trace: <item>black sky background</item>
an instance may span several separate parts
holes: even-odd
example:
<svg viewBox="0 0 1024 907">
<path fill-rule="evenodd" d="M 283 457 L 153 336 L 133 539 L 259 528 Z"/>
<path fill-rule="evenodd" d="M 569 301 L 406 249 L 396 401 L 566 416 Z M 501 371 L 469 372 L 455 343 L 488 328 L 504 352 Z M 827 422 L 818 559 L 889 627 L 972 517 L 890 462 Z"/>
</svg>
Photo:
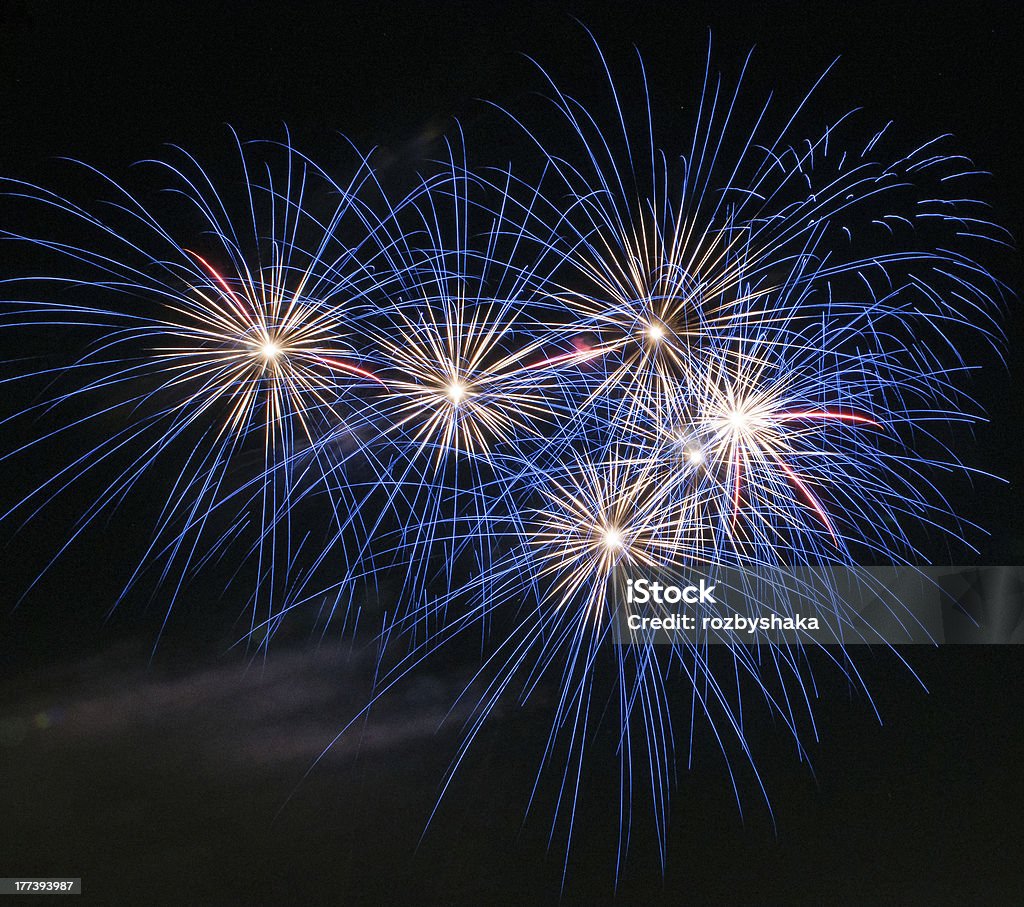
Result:
<svg viewBox="0 0 1024 907">
<path fill-rule="evenodd" d="M 234 603 L 191 598 L 150 664 L 148 659 L 161 611 L 139 604 L 104 620 L 123 560 L 138 545 L 131 511 L 87 551 L 74 555 L 15 612 L 10 611 L 48 531 L 46 525 L 5 541 L 6 585 L 0 636 L 0 875 L 82 875 L 89 903 L 287 904 L 292 903 L 535 904 L 557 902 L 562 865 L 558 847 L 546 854 L 547 813 L 521 818 L 549 720 L 542 703 L 501 715 L 484 737 L 422 845 L 415 846 L 456 740 L 453 730 L 432 731 L 465 674 L 456 657 L 433 668 L 381 718 L 363 754 L 341 751 L 317 771 L 278 820 L 273 817 L 318 749 L 357 707 L 366 667 L 334 650 L 310 653 L 300 640 L 284 643 L 262 671 L 245 670 L 244 654 L 223 655 L 238 610 Z M 208 162 L 231 155 L 226 123 L 248 138 L 279 137 L 286 122 L 298 146 L 330 164 L 340 130 L 362 148 L 380 144 L 396 179 L 442 149 L 438 137 L 458 117 L 476 158 L 500 165 L 510 153 L 482 97 L 516 109 L 543 86 L 521 54 L 532 55 L 585 98 L 595 77 L 594 57 L 573 15 L 592 27 L 616 71 L 633 71 L 633 44 L 641 49 L 657 92 L 670 107 L 696 97 L 711 28 L 715 63 L 732 76 L 756 45 L 748 87 L 755 101 L 770 87 L 791 107 L 837 55 L 840 64 L 815 96 L 823 122 L 859 105 L 878 126 L 891 118 L 908 148 L 944 131 L 992 177 L 982 186 L 996 218 L 1019 238 L 1024 230 L 1020 69 L 1024 14 L 1011 4 L 612 4 L 342 3 L 311 11 L 278 4 L 75 4 L 0 1 L 0 174 L 37 180 L 73 195 L 75 186 L 53 157 L 76 157 L 117 175 L 174 141 Z M 745 812 L 741 816 L 714 746 L 698 745 L 693 770 L 681 769 L 665 879 L 660 876 L 652 836 L 638 833 L 617 899 L 624 904 L 1016 904 L 1024 901 L 1023 656 L 1016 647 L 904 651 L 929 693 L 890 655 L 864 652 L 863 667 L 884 722 L 837 680 L 825 680 L 813 771 L 798 763 L 783 731 L 767 721 L 751 730 L 774 812 L 775 828 L 751 778 L 741 780 Z M 993 418 L 961 452 L 968 462 L 1009 480 L 953 490 L 955 504 L 992 537 L 976 536 L 982 563 L 1020 563 L 1024 555 L 1022 319 L 1011 311 L 1006 368 L 986 353 L 973 392 Z M 617 778 L 614 757 L 597 755 L 562 903 L 611 904 Z M 0 475 L 7 491 L 39 479 L 30 471 Z M 1006 258 L 999 275 L 1019 288 L 1019 264 Z"/>
</svg>

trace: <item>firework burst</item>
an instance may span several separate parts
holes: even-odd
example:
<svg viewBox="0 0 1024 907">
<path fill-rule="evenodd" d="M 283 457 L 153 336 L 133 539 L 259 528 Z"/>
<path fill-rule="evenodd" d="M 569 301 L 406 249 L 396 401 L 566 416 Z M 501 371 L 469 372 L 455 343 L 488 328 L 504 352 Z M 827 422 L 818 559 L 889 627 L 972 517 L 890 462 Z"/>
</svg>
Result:
<svg viewBox="0 0 1024 907">
<path fill-rule="evenodd" d="M 626 852 L 639 788 L 646 786 L 659 839 L 664 842 L 676 752 L 671 686 L 681 677 L 691 693 L 690 735 L 702 714 L 726 757 L 735 745 L 757 775 L 745 726 L 741 674 L 789 730 L 802 757 L 802 735 L 814 732 L 811 664 L 799 647 L 764 645 L 764 653 L 732 639 L 724 665 L 700 645 L 616 644 L 611 617 L 629 573 L 675 576 L 740 568 L 755 589 L 794 565 L 919 564 L 920 525 L 960 538 L 965 525 L 935 487 L 936 471 L 968 472 L 942 437 L 951 421 L 972 421 L 973 408 L 958 386 L 965 365 L 951 337 L 971 333 L 996 341 L 1002 286 L 963 251 L 973 241 L 1004 243 L 1007 235 L 986 221 L 979 203 L 939 192 L 973 173 L 970 163 L 930 142 L 906 154 L 885 155 L 885 129 L 853 151 L 840 138 L 854 127 L 846 116 L 806 140 L 797 134 L 798 110 L 773 134 L 767 104 L 745 132 L 735 121 L 736 100 L 708 70 L 688 151 L 675 158 L 657 146 L 645 72 L 638 98 L 622 96 L 607 68 L 611 124 L 548 81 L 569 147 L 525 129 L 542 155 L 546 193 L 538 197 L 535 183 L 509 183 L 524 201 L 504 203 L 529 237 L 557 260 L 542 288 L 551 323 L 565 336 L 592 336 L 590 366 L 572 372 L 569 406 L 555 410 L 554 457 L 525 458 L 517 521 L 503 523 L 495 510 L 481 515 L 480 526 L 501 525 L 502 556 L 456 590 L 439 593 L 431 607 L 447 618 L 434 643 L 502 613 L 507 621 L 472 688 L 477 702 L 453 771 L 498 703 L 508 696 L 527 699 L 546 683 L 557 689 L 551 735 L 541 763 L 558 773 L 554 832 L 560 817 L 569 843 L 585 778 L 585 755 L 603 722 L 610 721 L 622 765 L 620 861 Z M 827 659 L 869 697 L 849 656 L 840 649 Z M 431 650 L 427 644 L 381 679 L 386 690 Z M 436 379 L 436 388 L 457 386 L 461 393 L 473 384 L 453 369 Z M 826 591 L 822 605 L 843 620 L 846 603 Z M 799 592 L 779 607 L 796 610 Z"/>
<path fill-rule="evenodd" d="M 806 100 L 775 126 L 767 103 L 742 125 L 736 98 L 710 70 L 710 55 L 691 135 L 678 154 L 661 150 L 644 69 L 634 98 L 617 88 L 605 61 L 610 117 L 591 110 L 547 79 L 562 141 L 525 129 L 541 156 L 537 181 L 506 170 L 471 173 L 460 140 L 411 193 L 392 204 L 367 158 L 343 184 L 286 144 L 242 146 L 240 191 L 230 195 L 188 154 L 148 165 L 166 190 L 159 208 L 96 172 L 108 202 L 84 208 L 40 188 L 7 181 L 8 195 L 53 215 L 76 241 L 7 234 L 81 273 L 19 282 L 51 293 L 44 302 L 9 303 L 5 327 L 60 326 L 92 341 L 77 361 L 16 379 L 57 379 L 57 390 L 19 417 L 45 417 L 50 428 L 4 460 L 68 439 L 101 436 L 6 512 L 28 518 L 72 484 L 99 474 L 103 490 L 75 527 L 70 542 L 147 481 L 170 471 L 147 550 L 128 587 L 150 569 L 171 586 L 168 613 L 186 579 L 233 544 L 250 564 L 251 638 L 265 645 L 290 609 L 318 600 L 326 619 L 359 613 L 373 587 L 395 590 L 383 614 L 378 699 L 436 650 L 470 629 L 483 632 L 484 663 L 465 695 L 478 697 L 451 775 L 500 701 L 553 689 L 552 728 L 541 764 L 556 767 L 555 821 L 565 820 L 566 861 L 595 732 L 608 721 L 621 763 L 619 865 L 626 853 L 640 789 L 651 803 L 664 866 L 680 707 L 669 690 L 685 687 L 690 751 L 701 715 L 727 760 L 738 750 L 757 775 L 744 717 L 751 690 L 791 733 L 800 757 L 813 719 L 814 679 L 802 646 L 747 646 L 732 638 L 720 659 L 703 644 L 618 643 L 612 618 L 632 573 L 671 576 L 739 569 L 764 586 L 788 567 L 920 562 L 920 526 L 959 539 L 965 526 L 936 488 L 936 471 L 966 472 L 944 434 L 950 422 L 974 420 L 960 384 L 959 336 L 996 337 L 1001 285 L 968 255 L 974 242 L 1006 239 L 957 188 L 972 165 L 930 141 L 907 154 L 886 152 L 886 129 L 854 146 L 852 116 L 815 129 L 800 127 Z M 825 657 L 861 687 L 854 662 L 841 648 Z M 396 638 L 406 647 L 394 666 L 384 658 Z M 844 603 L 835 596 L 824 603 L 842 619 Z"/>
<path fill-rule="evenodd" d="M 33 323 L 76 327 L 92 343 L 75 363 L 19 379 L 74 376 L 75 386 L 39 403 L 38 412 L 72 414 L 28 447 L 114 422 L 116 429 L 14 507 L 7 516 L 37 507 L 88 473 L 104 472 L 106 487 L 75 528 L 75 536 L 136 487 L 143 478 L 164 468 L 174 474 L 148 550 L 128 586 L 159 563 L 160 580 L 179 587 L 186 574 L 225 542 L 256 555 L 257 589 L 273 588 L 275 571 L 289 562 L 287 521 L 296 461 L 330 425 L 357 419 L 367 388 L 382 384 L 352 345 L 353 328 L 380 284 L 373 267 L 387 252 L 374 238 L 378 222 L 357 197 L 372 175 L 364 159 L 350 184 L 338 185 L 288 144 L 239 145 L 242 179 L 232 194 L 219 189 L 194 158 L 182 151 L 178 161 L 147 162 L 164 187 L 161 213 L 111 179 L 88 168 L 110 197 L 95 213 L 36 187 L 8 182 L 8 194 L 63 222 L 66 233 L 85 235 L 79 243 L 60 242 L 12 233 L 7 236 L 56 254 L 80 270 L 80 277 L 38 278 L 22 285 L 60 288 L 64 300 L 9 305 L 7 326 Z M 352 233 L 360 239 L 352 245 L 340 239 Z M 91 301 L 102 295 L 110 300 L 102 307 Z"/>
</svg>

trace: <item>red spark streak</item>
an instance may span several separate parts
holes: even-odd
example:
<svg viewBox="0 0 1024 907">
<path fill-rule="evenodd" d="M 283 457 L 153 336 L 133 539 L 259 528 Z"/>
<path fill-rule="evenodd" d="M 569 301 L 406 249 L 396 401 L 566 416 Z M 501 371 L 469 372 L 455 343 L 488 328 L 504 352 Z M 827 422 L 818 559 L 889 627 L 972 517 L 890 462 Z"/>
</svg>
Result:
<svg viewBox="0 0 1024 907">
<path fill-rule="evenodd" d="M 776 456 L 775 460 L 786 475 L 802 495 L 806 501 L 816 512 L 828 530 L 834 541 L 838 541 L 832 522 L 817 499 L 797 474 L 780 458 Z"/>
<path fill-rule="evenodd" d="M 332 368 L 345 372 L 367 378 L 379 384 L 383 387 L 387 387 L 386 383 L 372 372 L 341 361 L 324 357 L 314 357 L 319 361 Z"/>
<path fill-rule="evenodd" d="M 571 361 L 582 362 L 605 354 L 610 350 L 606 349 L 594 349 L 578 351 L 558 355 L 524 367 L 525 370 L 530 370 L 543 368 Z"/>
<path fill-rule="evenodd" d="M 734 466 L 734 483 L 733 506 L 733 522 L 738 517 L 741 501 L 741 466 L 742 448 L 738 444 L 735 449 L 733 468 Z"/>
<path fill-rule="evenodd" d="M 207 271 L 213 279 L 221 288 L 230 300 L 234 303 L 240 314 L 245 318 L 248 314 L 245 307 L 241 300 L 234 292 L 220 274 L 202 257 L 191 250 L 185 249 L 188 253 L 198 260 Z"/>
<path fill-rule="evenodd" d="M 807 411 L 791 411 L 779 413 L 775 417 L 777 421 L 789 421 L 803 419 L 812 419 L 833 420 L 879 426 L 878 422 L 865 416 L 855 414 L 824 410 L 811 410 Z"/>
</svg>

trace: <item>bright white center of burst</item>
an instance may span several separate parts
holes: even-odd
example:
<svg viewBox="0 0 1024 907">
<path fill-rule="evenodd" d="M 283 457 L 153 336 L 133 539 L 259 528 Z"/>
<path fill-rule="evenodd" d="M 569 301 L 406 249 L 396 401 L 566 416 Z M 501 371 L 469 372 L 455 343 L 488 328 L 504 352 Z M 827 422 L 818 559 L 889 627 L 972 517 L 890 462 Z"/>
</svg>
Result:
<svg viewBox="0 0 1024 907">
<path fill-rule="evenodd" d="M 703 451 L 697 448 L 688 448 L 685 452 L 685 456 L 687 461 L 692 464 L 697 465 L 701 464 L 704 460 L 704 455 Z"/>
<path fill-rule="evenodd" d="M 665 337 L 665 331 L 663 327 L 656 324 L 651 324 L 647 330 L 647 337 L 653 342 L 659 342 Z"/>
<path fill-rule="evenodd" d="M 728 414 L 726 421 L 731 428 L 736 432 L 742 432 L 748 429 L 751 422 L 751 418 L 749 414 L 741 410 L 735 410 Z"/>
<path fill-rule="evenodd" d="M 280 346 L 276 343 L 272 341 L 265 342 L 259 348 L 260 355 L 269 362 L 277 359 L 280 355 L 282 351 Z"/>
<path fill-rule="evenodd" d="M 458 382 L 453 382 L 446 389 L 447 395 L 454 404 L 460 403 L 466 397 L 466 386 Z"/>
<path fill-rule="evenodd" d="M 617 529 L 613 527 L 609 527 L 603 530 L 602 535 L 603 542 L 606 548 L 613 551 L 621 549 L 623 545 L 623 538 L 621 532 Z"/>
</svg>

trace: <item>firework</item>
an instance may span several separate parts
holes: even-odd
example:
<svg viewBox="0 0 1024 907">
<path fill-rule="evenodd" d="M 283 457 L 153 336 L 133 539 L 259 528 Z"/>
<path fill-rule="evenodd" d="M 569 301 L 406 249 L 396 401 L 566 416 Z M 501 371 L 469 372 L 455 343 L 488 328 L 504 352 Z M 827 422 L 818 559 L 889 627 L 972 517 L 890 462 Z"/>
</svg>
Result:
<svg viewBox="0 0 1024 907">
<path fill-rule="evenodd" d="M 94 212 L 36 187 L 8 182 L 8 193 L 62 223 L 65 235 L 83 235 L 75 243 L 14 234 L 10 237 L 57 254 L 79 272 L 73 277 L 44 277 L 23 283 L 56 290 L 64 299 L 8 306 L 8 324 L 74 325 L 90 346 L 77 362 L 21 379 L 61 375 L 58 392 L 37 407 L 52 420 L 63 411 L 70 415 L 30 445 L 56 441 L 96 424 L 103 439 L 18 503 L 7 516 L 38 507 L 68 485 L 102 470 L 106 488 L 81 518 L 75 536 L 153 474 L 162 482 L 168 469 L 173 476 L 149 546 L 128 588 L 147 570 L 178 587 L 190 570 L 227 541 L 256 556 L 256 590 L 273 588 L 275 572 L 289 562 L 287 522 L 298 459 L 331 424 L 357 423 L 365 395 L 383 384 L 366 361 L 354 329 L 381 283 L 374 273 L 377 260 L 387 258 L 386 241 L 376 242 L 378 223 L 358 196 L 373 174 L 363 159 L 350 183 L 340 186 L 287 144 L 239 145 L 240 183 L 221 190 L 193 157 L 181 151 L 177 160 L 147 162 L 160 187 L 158 210 L 113 180 L 86 167 L 110 199 Z"/>
<path fill-rule="evenodd" d="M 502 541 L 500 558 L 456 589 L 439 593 L 430 607 L 447 618 L 433 645 L 486 620 L 504 626 L 472 687 L 477 707 L 452 768 L 454 773 L 490 713 L 509 695 L 525 700 L 545 684 L 557 690 L 550 741 L 540 763 L 557 774 L 553 834 L 561 818 L 568 848 L 583 787 L 585 754 L 606 722 L 622 761 L 620 861 L 628 844 L 639 786 L 646 787 L 659 840 L 664 841 L 676 753 L 675 704 L 667 691 L 681 676 L 690 692 L 689 730 L 702 714 L 725 755 L 738 750 L 757 776 L 744 724 L 744 685 L 783 721 L 803 757 L 802 735 L 814 732 L 809 661 L 799 647 L 765 645 L 765 654 L 733 642 L 721 663 L 701 646 L 614 645 L 611 619 L 624 577 L 641 572 L 672 576 L 739 568 L 756 588 L 790 566 L 919 563 L 920 525 L 961 538 L 964 525 L 934 485 L 936 471 L 968 472 L 941 436 L 951 421 L 972 421 L 973 407 L 958 386 L 964 364 L 951 337 L 973 332 L 997 341 L 1001 285 L 963 250 L 974 241 L 1005 242 L 1006 234 L 985 220 L 980 204 L 940 193 L 972 172 L 970 163 L 930 142 L 906 154 L 885 154 L 885 129 L 855 149 L 841 140 L 854 126 L 848 116 L 803 140 L 792 115 L 772 134 L 766 105 L 746 132 L 734 122 L 735 99 L 708 70 L 691 142 L 678 158 L 659 149 L 645 79 L 637 96 L 623 97 L 607 70 L 611 117 L 606 121 L 548 81 L 569 144 L 525 130 L 542 154 L 545 192 L 538 197 L 536 183 L 512 181 L 502 207 L 555 262 L 540 289 L 552 323 L 566 336 L 590 336 L 594 357 L 565 384 L 571 403 L 554 411 L 553 457 L 524 457 L 517 521 L 488 510 L 479 520 Z M 381 679 L 387 690 L 432 651 L 426 642 Z M 864 689 L 852 660 L 841 650 L 830 658 L 854 687 Z M 843 621 L 847 604 L 826 594 L 823 605 Z M 456 442 L 470 448 L 482 439 L 472 433 Z M 799 593 L 781 607 L 796 610 Z"/>
<path fill-rule="evenodd" d="M 55 216 L 75 240 L 9 234 L 79 273 L 20 283 L 52 294 L 43 302 L 9 303 L 6 325 L 73 328 L 92 342 L 72 364 L 18 379 L 61 377 L 44 401 L 21 415 L 45 417 L 46 431 L 5 460 L 44 445 L 101 435 L 5 515 L 29 517 L 72 484 L 100 474 L 103 490 L 66 543 L 166 469 L 174 478 L 161 492 L 151 541 L 129 588 L 149 569 L 170 586 L 169 608 L 187 579 L 230 546 L 243 552 L 253 612 L 247 637 L 265 645 L 290 609 L 318 602 L 324 622 L 358 615 L 371 594 L 393 591 L 381 617 L 381 666 L 373 703 L 458 634 L 481 631 L 484 662 L 465 695 L 478 698 L 446 787 L 484 723 L 503 699 L 553 689 L 552 728 L 541 766 L 556 765 L 555 826 L 564 819 L 567 858 L 589 749 L 605 721 L 620 757 L 620 863 L 625 854 L 640 790 L 649 801 L 663 857 L 682 712 L 692 740 L 703 715 L 732 776 L 737 751 L 758 777 L 743 715 L 753 695 L 789 729 L 800 757 L 814 724 L 809 656 L 800 645 L 728 646 L 719 658 L 699 643 L 617 645 L 613 618 L 625 580 L 638 573 L 669 577 L 739 569 L 764 590 L 789 567 L 919 563 L 922 526 L 959 540 L 965 526 L 936 488 L 936 471 L 969 472 L 949 446 L 948 423 L 975 418 L 960 385 L 963 335 L 997 341 L 1001 285 L 970 257 L 974 242 L 1006 239 L 957 188 L 972 165 L 931 141 L 907 153 L 887 151 L 886 129 L 854 145 L 854 117 L 805 128 L 806 100 L 778 123 L 768 103 L 741 124 L 736 97 L 710 69 L 710 53 L 690 140 L 662 151 L 642 63 L 638 92 L 626 95 L 605 65 L 610 117 L 577 101 L 547 77 L 560 132 L 552 137 L 514 118 L 540 154 L 537 180 L 510 169 L 472 173 L 460 137 L 410 193 L 390 202 L 368 158 L 342 184 L 286 143 L 242 146 L 240 190 L 230 195 L 190 155 L 148 165 L 168 191 L 157 208 L 93 170 L 109 202 L 93 210 L 32 186 L 7 182 L 9 195 Z M 862 686 L 851 658 L 841 649 L 826 655 L 855 686 Z M 826 592 L 825 605 L 843 622 L 845 604 Z M 384 660 L 395 639 L 406 647 L 396 664 Z"/>
<path fill-rule="evenodd" d="M 439 172 L 424 178 L 412 201 L 397 212 L 387 228 L 393 236 L 388 299 L 364 322 L 366 345 L 374 351 L 377 375 L 387 390 L 374 398 L 369 446 L 380 464 L 372 509 L 378 516 L 362 545 L 355 549 L 346 526 L 329 541 L 324 551 L 341 550 L 348 568 L 338 582 L 388 573 L 401 590 L 391 620 L 401 623 L 410 614 L 416 626 L 431 627 L 430 589 L 457 587 L 459 575 L 488 576 L 495 550 L 519 532 L 523 499 L 536 479 L 538 461 L 557 460 L 555 437 L 563 423 L 574 418 L 574 399 L 580 368 L 606 352 L 572 345 L 574 326 L 560 325 L 555 317 L 562 309 L 547 295 L 551 248 L 533 241 L 508 213 L 511 178 L 484 180 L 469 172 L 462 144 L 451 146 Z M 336 442 L 329 429 L 319 442 L 328 448 Z"/>
</svg>

